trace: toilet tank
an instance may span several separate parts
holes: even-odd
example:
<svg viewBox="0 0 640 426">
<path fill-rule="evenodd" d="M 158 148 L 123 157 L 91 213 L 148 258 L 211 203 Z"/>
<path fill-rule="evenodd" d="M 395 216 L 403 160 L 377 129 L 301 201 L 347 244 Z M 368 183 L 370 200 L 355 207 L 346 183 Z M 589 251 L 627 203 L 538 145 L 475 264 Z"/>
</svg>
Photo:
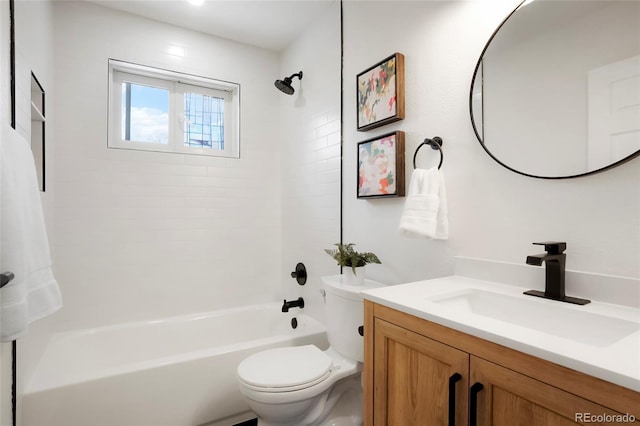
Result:
<svg viewBox="0 0 640 426">
<path fill-rule="evenodd" d="M 381 283 L 366 279 L 364 285 L 356 286 L 343 284 L 343 275 L 334 275 L 322 277 L 325 294 L 325 309 L 328 339 L 332 348 L 342 355 L 350 359 L 363 362 L 364 358 L 364 341 L 358 330 L 364 323 L 363 298 L 360 293 L 365 290 L 383 287 Z"/>
</svg>

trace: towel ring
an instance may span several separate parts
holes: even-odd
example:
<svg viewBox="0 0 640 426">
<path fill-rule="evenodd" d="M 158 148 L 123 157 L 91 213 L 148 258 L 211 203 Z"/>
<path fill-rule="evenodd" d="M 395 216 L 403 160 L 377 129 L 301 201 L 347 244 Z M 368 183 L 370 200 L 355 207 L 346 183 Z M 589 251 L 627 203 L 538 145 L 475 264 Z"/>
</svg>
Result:
<svg viewBox="0 0 640 426">
<path fill-rule="evenodd" d="M 426 138 L 417 148 L 414 154 L 413 159 L 413 165 L 416 170 L 416 160 L 417 154 L 421 147 L 425 145 L 429 145 L 434 150 L 439 150 L 440 156 L 440 161 L 438 167 L 439 170 L 442 166 L 443 160 L 443 152 L 441 148 L 443 142 L 440 137 L 437 136 L 432 139 Z"/>
</svg>

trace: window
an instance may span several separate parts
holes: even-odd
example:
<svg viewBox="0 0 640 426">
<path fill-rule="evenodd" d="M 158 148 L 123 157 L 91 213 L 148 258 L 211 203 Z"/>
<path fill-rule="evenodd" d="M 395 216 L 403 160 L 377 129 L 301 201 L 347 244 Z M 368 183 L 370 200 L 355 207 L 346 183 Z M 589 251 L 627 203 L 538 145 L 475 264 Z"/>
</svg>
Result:
<svg viewBox="0 0 640 426">
<path fill-rule="evenodd" d="M 110 106 L 108 147 L 230 157 L 239 157 L 239 85 L 231 83 L 162 70 L 118 61 L 109 60 L 110 88 Z"/>
</svg>

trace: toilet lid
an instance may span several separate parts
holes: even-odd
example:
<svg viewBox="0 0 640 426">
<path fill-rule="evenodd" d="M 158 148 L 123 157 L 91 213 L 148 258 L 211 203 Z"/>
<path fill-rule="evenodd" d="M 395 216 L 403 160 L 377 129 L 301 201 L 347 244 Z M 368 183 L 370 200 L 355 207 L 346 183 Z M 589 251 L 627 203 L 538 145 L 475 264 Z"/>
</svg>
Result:
<svg viewBox="0 0 640 426">
<path fill-rule="evenodd" d="M 241 362 L 237 370 L 239 378 L 244 382 L 250 385 L 261 388 L 298 388 L 306 384 L 315 384 L 325 379 L 328 375 L 332 362 L 330 358 L 314 345 L 278 348 L 267 350 L 251 355 Z"/>
</svg>

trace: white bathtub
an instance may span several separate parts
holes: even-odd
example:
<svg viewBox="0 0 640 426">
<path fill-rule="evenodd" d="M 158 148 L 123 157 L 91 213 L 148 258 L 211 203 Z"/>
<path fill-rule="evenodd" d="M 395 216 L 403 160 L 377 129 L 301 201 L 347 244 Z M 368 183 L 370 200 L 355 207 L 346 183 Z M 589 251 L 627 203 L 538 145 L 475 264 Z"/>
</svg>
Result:
<svg viewBox="0 0 640 426">
<path fill-rule="evenodd" d="M 231 425 L 251 416 L 236 384 L 236 369 L 239 362 L 250 354 L 268 348 L 291 345 L 315 344 L 324 350 L 328 345 L 324 326 L 310 317 L 297 314 L 298 328 L 292 329 L 290 321 L 295 313 L 283 314 L 279 304 L 266 304 L 146 322 L 132 323 L 56 334 L 51 339 L 31 381 L 27 384 L 22 401 L 23 426 L 162 426 Z"/>
</svg>

